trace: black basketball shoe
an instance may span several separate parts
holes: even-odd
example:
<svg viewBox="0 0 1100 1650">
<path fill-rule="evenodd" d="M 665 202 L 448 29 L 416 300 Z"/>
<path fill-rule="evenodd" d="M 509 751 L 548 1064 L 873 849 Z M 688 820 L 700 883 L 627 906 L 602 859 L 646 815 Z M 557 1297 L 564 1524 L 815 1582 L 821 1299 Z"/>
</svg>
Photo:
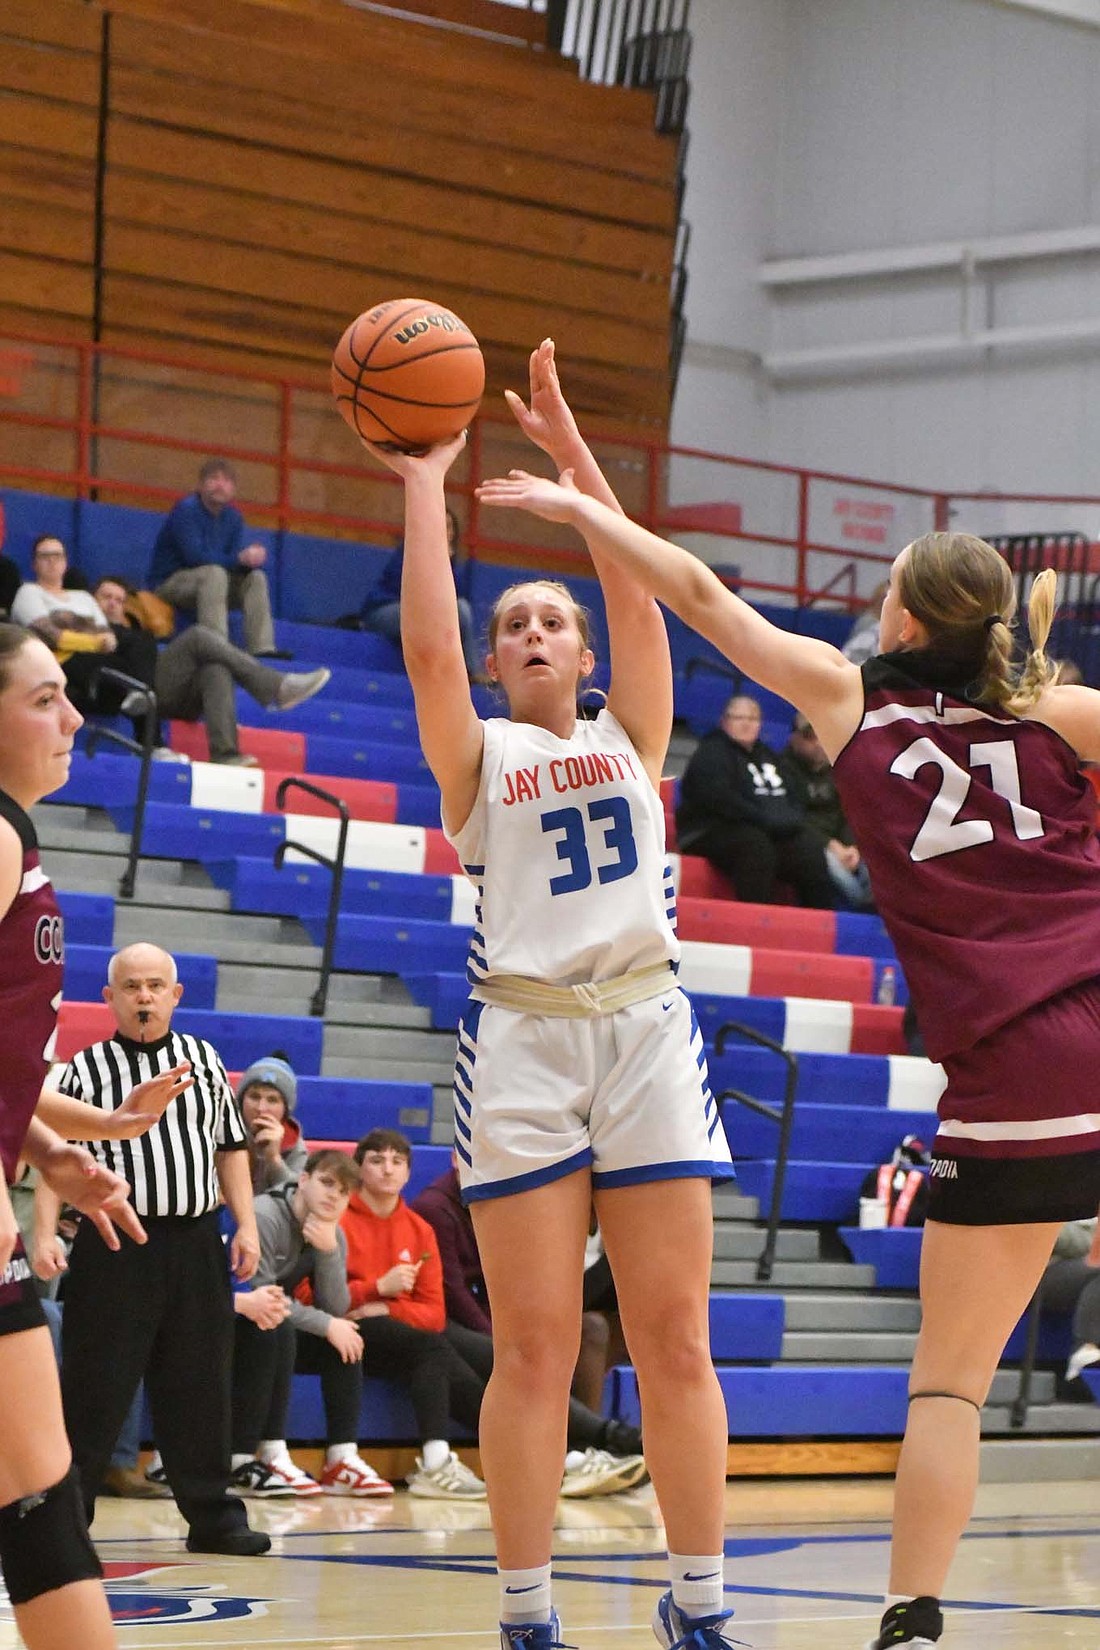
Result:
<svg viewBox="0 0 1100 1650">
<path fill-rule="evenodd" d="M 892 1606 L 883 1615 L 878 1636 L 867 1645 L 867 1650 L 933 1650 L 943 1633 L 943 1616 L 937 1599 L 929 1596 L 920 1596 L 909 1602 Z"/>
</svg>

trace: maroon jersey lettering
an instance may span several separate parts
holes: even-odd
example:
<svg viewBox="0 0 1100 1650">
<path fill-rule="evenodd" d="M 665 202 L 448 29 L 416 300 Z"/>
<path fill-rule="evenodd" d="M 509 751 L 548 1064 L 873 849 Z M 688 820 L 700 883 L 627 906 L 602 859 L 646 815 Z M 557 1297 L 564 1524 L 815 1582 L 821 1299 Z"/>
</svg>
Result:
<svg viewBox="0 0 1100 1650">
<path fill-rule="evenodd" d="M 935 1061 L 967 1048 L 1026 1009 L 1100 972 L 1100 860 L 1092 789 L 1080 774 L 1076 755 L 1060 736 L 1040 722 L 1022 720 L 921 683 L 919 656 L 894 655 L 864 664 L 865 711 L 860 726 L 836 761 L 834 773 L 847 818 L 869 869 L 877 906 L 894 941 L 929 1055 Z"/>
<path fill-rule="evenodd" d="M 31 821 L 15 801 L 0 791 L 0 815 L 16 829 L 23 847 L 22 880 L 20 890 L 0 923 L 0 1022 L 4 1056 L 0 1060 L 0 1156 L 7 1181 L 11 1181 L 53 1052 L 61 994 L 64 951 L 62 921 L 53 889 L 39 864 L 37 841 Z"/>
</svg>

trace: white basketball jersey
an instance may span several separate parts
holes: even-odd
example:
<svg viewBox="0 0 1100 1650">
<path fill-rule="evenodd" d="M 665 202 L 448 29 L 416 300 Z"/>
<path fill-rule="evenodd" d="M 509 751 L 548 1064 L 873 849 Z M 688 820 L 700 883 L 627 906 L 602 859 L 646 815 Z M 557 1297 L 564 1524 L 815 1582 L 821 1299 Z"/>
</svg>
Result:
<svg viewBox="0 0 1100 1650">
<path fill-rule="evenodd" d="M 450 838 L 480 895 L 467 969 L 471 983 L 497 974 L 516 974 L 561 986 L 606 980 L 640 967 L 680 960 L 675 930 L 675 890 L 666 854 L 663 808 L 624 729 L 606 709 L 592 721 L 578 719 L 569 740 L 533 725 L 495 718 L 485 722 L 481 783 L 471 815 Z"/>
</svg>

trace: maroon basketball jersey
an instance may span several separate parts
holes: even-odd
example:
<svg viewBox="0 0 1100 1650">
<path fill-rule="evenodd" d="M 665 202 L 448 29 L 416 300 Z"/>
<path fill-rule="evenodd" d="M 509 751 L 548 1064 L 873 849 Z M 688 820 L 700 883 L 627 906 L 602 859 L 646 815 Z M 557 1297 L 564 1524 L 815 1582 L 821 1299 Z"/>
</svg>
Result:
<svg viewBox="0 0 1100 1650">
<path fill-rule="evenodd" d="M 929 1056 L 936 1061 L 967 1048 L 1024 1010 L 1100 972 L 1100 862 L 1093 792 L 1079 772 L 1077 755 L 1052 728 L 968 701 L 956 684 L 953 693 L 921 680 L 935 671 L 932 659 L 904 652 L 873 659 L 862 667 L 866 707 L 860 726 L 836 761 L 834 773 L 846 815 L 869 870 L 876 903 L 896 947 Z"/>
<path fill-rule="evenodd" d="M 63 957 L 62 921 L 52 886 L 39 864 L 37 839 L 29 817 L 12 798 L 0 791 L 0 814 L 17 832 L 24 850 L 21 888 L 0 924 L 0 1022 L 3 1053 L 0 1063 L 0 1157 L 6 1178 L 10 1184 L 53 1052 L 62 987 Z"/>
</svg>

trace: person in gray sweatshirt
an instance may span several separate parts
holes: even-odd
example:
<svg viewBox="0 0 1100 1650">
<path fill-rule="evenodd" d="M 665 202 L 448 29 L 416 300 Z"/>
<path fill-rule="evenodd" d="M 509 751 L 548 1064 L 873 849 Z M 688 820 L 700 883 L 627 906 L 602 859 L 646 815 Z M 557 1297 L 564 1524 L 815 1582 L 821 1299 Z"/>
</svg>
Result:
<svg viewBox="0 0 1100 1650">
<path fill-rule="evenodd" d="M 326 1148 L 310 1154 L 297 1182 L 287 1181 L 255 1198 L 261 1257 L 250 1295 L 238 1295 L 233 1377 L 233 1469 L 231 1481 L 239 1493 L 252 1496 L 391 1495 L 393 1489 L 358 1455 L 357 1432 L 361 1406 L 363 1342 L 354 1324 L 345 1317 L 350 1305 L 345 1237 L 339 1223 L 358 1178 L 357 1166 L 346 1153 Z M 326 1460 L 319 1481 L 302 1471 L 290 1457 L 284 1434 L 294 1371 L 320 1375 L 327 1428 Z M 295 1299 L 295 1289 L 308 1281 L 311 1303 Z"/>
</svg>

